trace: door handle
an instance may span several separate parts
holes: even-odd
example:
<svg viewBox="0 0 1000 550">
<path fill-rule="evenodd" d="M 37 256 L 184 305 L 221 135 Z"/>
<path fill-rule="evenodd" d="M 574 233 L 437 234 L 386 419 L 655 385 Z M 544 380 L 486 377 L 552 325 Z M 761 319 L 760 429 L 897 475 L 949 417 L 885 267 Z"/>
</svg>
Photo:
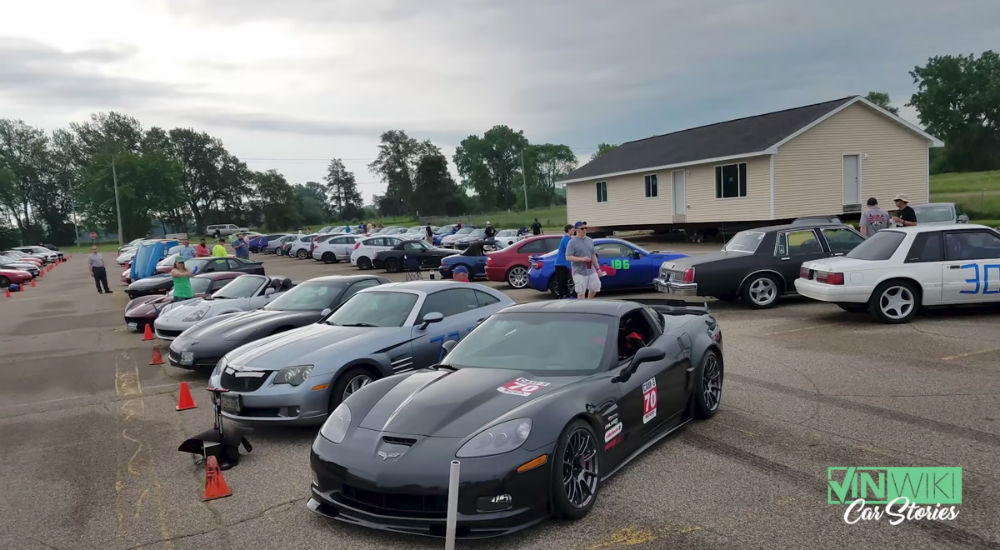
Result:
<svg viewBox="0 0 1000 550">
<path fill-rule="evenodd" d="M 948 268 L 951 269 L 959 269 L 962 267 L 959 265 L 949 265 Z"/>
<path fill-rule="evenodd" d="M 791 259 L 790 257 L 781 257 L 780 260 L 783 261 L 787 261 Z"/>
</svg>

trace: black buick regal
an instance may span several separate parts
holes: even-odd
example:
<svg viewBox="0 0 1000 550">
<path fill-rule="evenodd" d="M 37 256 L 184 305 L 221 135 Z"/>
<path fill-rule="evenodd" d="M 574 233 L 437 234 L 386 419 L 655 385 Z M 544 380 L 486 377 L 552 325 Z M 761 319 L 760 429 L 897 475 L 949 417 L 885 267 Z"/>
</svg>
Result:
<svg viewBox="0 0 1000 550">
<path fill-rule="evenodd" d="M 352 394 L 332 412 L 312 444 L 311 464 L 314 475 L 309 509 L 329 517 L 357 525 L 419 535 L 444 536 L 450 461 L 460 460 L 457 536 L 469 538 L 498 536 L 536 524 L 551 516 L 579 520 L 592 509 L 604 481 L 650 446 L 693 418 L 709 418 L 718 410 L 722 394 L 723 370 L 721 330 L 705 308 L 677 302 L 653 306 L 624 301 L 551 301 L 513 306 L 493 315 L 455 345 L 451 340 L 442 346 L 449 351 L 441 363 L 430 368 L 377 380 Z"/>
<path fill-rule="evenodd" d="M 723 300 L 741 300 L 752 308 L 768 308 L 774 305 L 783 293 L 795 291 L 794 283 L 803 262 L 827 257 L 844 255 L 864 240 L 863 236 L 851 227 L 838 223 L 801 223 L 758 228 L 739 232 L 717 253 L 703 254 L 667 261 L 661 265 L 659 275 L 653 282 L 658 291 L 679 296 L 714 297 Z"/>
</svg>

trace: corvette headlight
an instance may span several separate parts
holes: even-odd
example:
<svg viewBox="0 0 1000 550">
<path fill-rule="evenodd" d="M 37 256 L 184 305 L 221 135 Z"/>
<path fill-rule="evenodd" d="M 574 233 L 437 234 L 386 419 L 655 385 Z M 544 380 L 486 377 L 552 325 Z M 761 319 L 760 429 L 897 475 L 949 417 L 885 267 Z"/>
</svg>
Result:
<svg viewBox="0 0 1000 550">
<path fill-rule="evenodd" d="M 460 448 L 456 454 L 458 458 L 478 457 L 494 455 L 512 451 L 520 447 L 526 440 L 530 434 L 532 424 L 531 419 L 524 418 L 512 420 L 495 425 L 479 433 Z"/>
<path fill-rule="evenodd" d="M 281 369 L 275 377 L 273 384 L 289 384 L 295 386 L 300 385 L 309 375 L 313 369 L 313 365 L 302 365 L 300 366 L 292 366 Z"/>
<path fill-rule="evenodd" d="M 184 322 L 194 322 L 199 321 L 204 318 L 208 311 L 208 308 L 199 308 L 194 311 L 190 313 L 181 320 Z"/>
<path fill-rule="evenodd" d="M 340 443 L 343 441 L 351 422 L 351 412 L 346 403 L 341 403 L 330 415 L 321 428 L 320 432 L 323 437 L 335 443 Z"/>
</svg>

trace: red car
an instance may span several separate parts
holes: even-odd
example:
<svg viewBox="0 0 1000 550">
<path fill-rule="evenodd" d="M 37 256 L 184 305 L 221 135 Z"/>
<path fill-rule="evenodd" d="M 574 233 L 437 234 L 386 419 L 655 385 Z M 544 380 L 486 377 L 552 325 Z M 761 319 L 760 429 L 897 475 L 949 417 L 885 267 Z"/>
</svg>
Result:
<svg viewBox="0 0 1000 550">
<path fill-rule="evenodd" d="M 164 305 L 173 302 L 173 293 L 171 291 L 164 295 L 159 294 L 140 296 L 130 301 L 125 308 L 125 320 L 127 328 L 132 331 L 142 331 L 145 325 L 153 323 Z M 191 284 L 196 298 L 208 296 L 221 288 L 237 277 L 246 274 L 241 272 L 211 272 L 195 275 L 191 278 Z"/>
<path fill-rule="evenodd" d="M 508 247 L 498 251 L 487 253 L 487 260 L 485 271 L 487 279 L 491 281 L 501 282 L 505 281 L 512 287 L 516 289 L 526 288 L 528 284 L 529 256 L 541 255 L 558 249 L 562 235 L 543 235 L 530 237 L 515 243 Z"/>
<path fill-rule="evenodd" d="M 4 269 L 0 268 L 0 288 L 6 287 L 13 283 L 20 285 L 31 280 L 32 276 L 29 272 L 20 270 L 8 269 Z"/>
</svg>

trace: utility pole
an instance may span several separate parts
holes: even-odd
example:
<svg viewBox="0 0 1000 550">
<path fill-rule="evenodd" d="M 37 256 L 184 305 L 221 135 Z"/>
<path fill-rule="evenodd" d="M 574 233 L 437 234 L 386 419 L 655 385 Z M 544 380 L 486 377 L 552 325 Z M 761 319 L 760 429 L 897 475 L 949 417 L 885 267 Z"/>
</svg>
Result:
<svg viewBox="0 0 1000 550">
<path fill-rule="evenodd" d="M 73 195 L 73 190 L 71 184 L 70 193 L 71 205 L 73 217 L 74 230 L 75 246 L 79 249 L 79 234 L 77 214 L 75 207 L 75 198 Z"/>
<path fill-rule="evenodd" d="M 528 212 L 528 200 L 526 178 L 526 174 L 524 156 L 524 150 L 522 147 L 521 155 L 522 175 L 524 194 L 525 211 Z"/>
<path fill-rule="evenodd" d="M 112 155 L 112 167 L 114 191 L 115 196 L 118 231 L 118 242 L 120 247 L 124 244 L 123 239 L 123 233 L 120 206 L 116 170 L 116 162 L 117 154 Z"/>
</svg>

